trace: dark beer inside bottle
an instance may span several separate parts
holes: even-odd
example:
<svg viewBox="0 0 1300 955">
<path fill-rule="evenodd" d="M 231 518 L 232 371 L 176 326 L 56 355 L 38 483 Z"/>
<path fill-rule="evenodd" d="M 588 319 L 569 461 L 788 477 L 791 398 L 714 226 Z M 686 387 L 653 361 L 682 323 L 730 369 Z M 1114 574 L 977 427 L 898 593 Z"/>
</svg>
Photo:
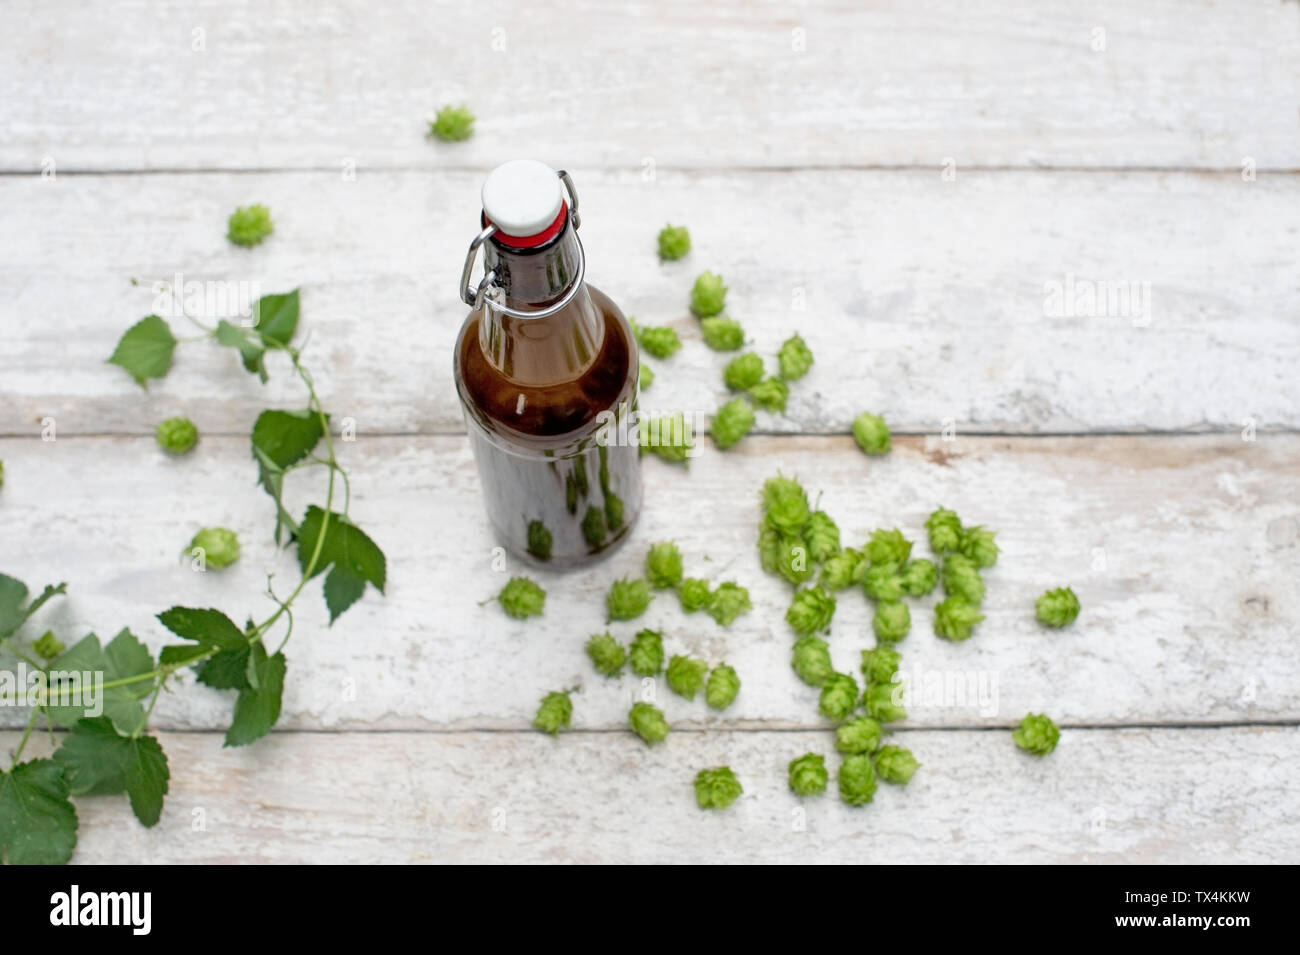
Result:
<svg viewBox="0 0 1300 955">
<path fill-rule="evenodd" d="M 584 283 L 558 313 L 540 318 L 517 318 L 492 307 L 490 301 L 469 314 L 461 330 L 455 353 L 456 378 L 490 518 L 499 537 L 513 553 L 549 566 L 573 566 L 601 556 L 623 539 L 639 511 L 642 495 L 636 441 L 619 441 L 636 406 L 639 363 L 631 329 L 618 307 L 604 294 Z M 512 248 L 492 238 L 484 245 L 485 266 L 493 272 L 506 304 L 525 311 L 541 309 L 561 300 L 577 278 L 580 251 L 569 221 L 553 239 L 535 248 Z M 626 419 L 622 430 L 616 426 L 619 415 Z"/>
</svg>

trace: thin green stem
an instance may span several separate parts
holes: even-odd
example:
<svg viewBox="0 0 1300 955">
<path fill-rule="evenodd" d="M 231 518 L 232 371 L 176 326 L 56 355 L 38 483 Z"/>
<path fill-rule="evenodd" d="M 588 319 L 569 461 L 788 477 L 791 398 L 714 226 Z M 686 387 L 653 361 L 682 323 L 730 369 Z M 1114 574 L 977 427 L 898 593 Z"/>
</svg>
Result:
<svg viewBox="0 0 1300 955">
<path fill-rule="evenodd" d="M 144 730 L 153 711 L 166 682 L 165 675 L 158 683 L 154 691 L 149 705 L 136 729 L 131 735 L 131 739 L 137 739 Z"/>
<path fill-rule="evenodd" d="M 31 716 L 28 721 L 25 731 L 20 741 L 10 766 L 10 773 L 16 767 L 28 740 L 33 730 L 35 723 L 40 711 L 38 709 L 33 711 Z"/>
</svg>

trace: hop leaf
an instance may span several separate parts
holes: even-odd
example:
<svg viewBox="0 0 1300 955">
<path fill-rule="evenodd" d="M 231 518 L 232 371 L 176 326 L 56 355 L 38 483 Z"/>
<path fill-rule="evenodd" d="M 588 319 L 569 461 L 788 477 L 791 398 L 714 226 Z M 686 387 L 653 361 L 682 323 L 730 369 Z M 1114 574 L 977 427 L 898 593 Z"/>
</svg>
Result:
<svg viewBox="0 0 1300 955">
<path fill-rule="evenodd" d="M 677 333 L 673 328 L 665 326 L 656 327 L 638 326 L 636 332 L 639 345 L 652 356 L 659 359 L 667 359 L 681 349 L 681 342 Z"/>
<path fill-rule="evenodd" d="M 1037 619 L 1047 627 L 1062 628 L 1074 622 L 1080 611 L 1080 605 L 1077 597 L 1071 588 L 1049 589 L 1037 599 L 1035 607 Z"/>
<path fill-rule="evenodd" d="M 617 676 L 627 660 L 627 651 L 609 632 L 592 635 L 585 644 L 585 650 L 595 669 L 604 676 Z"/>
<path fill-rule="evenodd" d="M 800 484 L 795 480 L 778 475 L 765 481 L 762 490 L 762 507 L 765 525 L 786 536 L 799 536 L 810 517 L 810 509 L 806 493 Z"/>
<path fill-rule="evenodd" d="M 799 797 L 818 795 L 825 792 L 828 782 L 828 772 L 825 767 L 824 757 L 810 752 L 791 761 L 788 769 L 789 787 Z"/>
<path fill-rule="evenodd" d="M 169 453 L 176 455 L 182 455 L 192 450 L 198 440 L 198 432 L 196 427 L 190 419 L 183 417 L 173 417 L 164 420 L 156 427 L 156 441 L 161 448 Z"/>
<path fill-rule="evenodd" d="M 838 777 L 838 786 L 841 798 L 846 804 L 857 806 L 865 805 L 871 802 L 877 789 L 876 775 L 870 756 L 864 754 L 847 756 L 841 764 Z"/>
<path fill-rule="evenodd" d="M 668 224 L 658 234 L 657 241 L 659 258 L 666 261 L 681 259 L 691 250 L 691 241 L 687 227 Z"/>
<path fill-rule="evenodd" d="M 819 700 L 819 710 L 824 717 L 836 722 L 844 721 L 853 711 L 858 703 L 858 690 L 857 683 L 851 675 L 839 673 L 832 673 L 823 684 Z"/>
<path fill-rule="evenodd" d="M 531 520 L 528 525 L 527 542 L 526 552 L 541 561 L 547 561 L 551 557 L 553 542 L 552 534 L 541 520 Z"/>
<path fill-rule="evenodd" d="M 906 719 L 906 711 L 902 704 L 902 684 L 897 682 L 870 684 L 864 694 L 863 703 L 868 715 L 880 722 L 891 722 Z"/>
<path fill-rule="evenodd" d="M 962 526 L 958 515 L 952 510 L 940 508 L 933 511 L 924 524 L 928 533 L 931 550 L 937 555 L 943 556 L 958 549 L 962 538 Z"/>
<path fill-rule="evenodd" d="M 750 597 L 747 589 L 733 582 L 723 582 L 711 593 L 705 609 L 716 622 L 723 626 L 730 626 L 736 618 L 752 609 Z"/>
<path fill-rule="evenodd" d="M 37 759 L 13 766 L 8 772 L 0 771 L 0 858 L 14 865 L 41 865 L 64 864 L 71 858 L 76 842 L 78 823 L 76 811 L 69 799 L 69 787 L 62 767 L 52 759 Z"/>
<path fill-rule="evenodd" d="M 827 559 L 823 566 L 820 584 L 829 591 L 837 591 L 842 590 L 859 580 L 866 569 L 865 557 L 861 552 L 853 548 L 847 548 Z"/>
<path fill-rule="evenodd" d="M 793 647 L 792 658 L 793 669 L 802 681 L 811 686 L 823 686 L 834 673 L 827 642 L 814 636 L 805 636 L 796 641 Z"/>
<path fill-rule="evenodd" d="M 922 558 L 907 563 L 902 572 L 902 584 L 904 592 L 910 596 L 917 597 L 928 595 L 934 588 L 937 582 L 938 574 L 936 567 L 930 560 Z"/>
<path fill-rule="evenodd" d="M 833 519 L 824 511 L 818 510 L 811 514 L 804 530 L 803 537 L 807 544 L 810 559 L 821 564 L 840 552 L 841 548 L 839 530 Z"/>
<path fill-rule="evenodd" d="M 977 607 L 958 596 L 951 596 L 936 604 L 933 629 L 937 636 L 953 641 L 962 641 L 968 639 L 972 634 L 974 626 L 985 619 Z"/>
<path fill-rule="evenodd" d="M 901 567 L 907 563 L 913 546 L 896 527 L 892 529 L 876 529 L 871 535 L 865 547 L 866 556 L 872 564 L 894 563 Z"/>
<path fill-rule="evenodd" d="M 201 552 L 205 565 L 215 569 L 222 569 L 234 563 L 240 557 L 240 545 L 236 533 L 226 528 L 211 527 L 201 529 L 192 539 L 188 549 L 190 553 Z"/>
<path fill-rule="evenodd" d="M 642 390 L 648 389 L 652 386 L 655 375 L 651 367 L 642 362 L 640 365 L 640 374 L 639 385 Z"/>
<path fill-rule="evenodd" d="M 768 411 L 784 413 L 787 406 L 789 391 L 788 385 L 780 378 L 769 376 L 750 388 L 748 394 L 753 403 L 760 408 Z"/>
<path fill-rule="evenodd" d="M 690 294 L 690 311 L 701 319 L 722 313 L 725 306 L 727 288 L 723 283 L 722 277 L 706 270 L 697 277 Z"/>
<path fill-rule="evenodd" d="M 673 655 L 670 660 L 666 672 L 667 683 L 673 692 L 689 700 L 693 700 L 704 684 L 708 666 L 705 661 L 682 655 Z"/>
<path fill-rule="evenodd" d="M 739 322 L 731 318 L 723 316 L 717 316 L 702 319 L 700 325 L 703 339 L 707 346 L 716 351 L 734 351 L 740 349 L 744 343 L 744 331 Z"/>
<path fill-rule="evenodd" d="M 458 142 L 466 140 L 472 135 L 476 116 L 465 106 L 455 106 L 447 105 L 439 110 L 434 121 L 430 123 L 428 135 L 446 142 Z"/>
<path fill-rule="evenodd" d="M 763 359 L 755 353 L 749 352 L 732 358 L 724 368 L 723 376 L 726 387 L 733 391 L 744 391 L 756 385 L 762 380 L 764 374 Z"/>
<path fill-rule="evenodd" d="M 298 544 L 299 563 L 304 572 L 311 566 L 312 577 L 329 569 L 323 588 L 331 623 L 361 597 L 368 583 L 383 593 L 386 581 L 386 557 L 378 545 L 344 514 L 325 511 L 313 505 L 309 506 L 299 529 Z M 317 562 L 312 566 L 313 553 L 323 534 Z"/>
<path fill-rule="evenodd" d="M 545 591 L 529 578 L 520 576 L 512 578 L 501 591 L 497 598 L 505 613 L 512 618 L 519 619 L 542 615 L 546 596 Z"/>
<path fill-rule="evenodd" d="M 1013 739 L 1020 748 L 1036 756 L 1044 756 L 1054 751 L 1059 740 L 1059 729 L 1055 723 L 1044 714 L 1029 713 L 1022 720 L 1018 729 L 1013 731 Z"/>
<path fill-rule="evenodd" d="M 606 598 L 607 616 L 609 621 L 634 619 L 644 613 L 652 599 L 649 583 L 643 579 L 630 580 L 625 578 L 616 581 L 612 584 Z"/>
<path fill-rule="evenodd" d="M 170 368 L 173 352 L 177 342 L 166 322 L 157 315 L 149 315 L 139 321 L 125 332 L 107 362 L 125 369 L 141 387 L 146 387 L 146 379 L 164 377 Z"/>
<path fill-rule="evenodd" d="M 852 432 L 855 440 L 859 446 L 867 455 L 880 455 L 889 452 L 891 445 L 891 437 L 889 429 L 882 417 L 862 412 L 854 421 L 852 425 Z"/>
<path fill-rule="evenodd" d="M 863 587 L 867 596 L 877 601 L 890 602 L 900 600 L 903 594 L 903 579 L 899 571 L 899 565 L 892 562 L 870 564 L 863 576 Z"/>
<path fill-rule="evenodd" d="M 836 731 L 836 749 L 843 754 L 853 755 L 873 752 L 880 746 L 881 728 L 877 721 L 869 717 L 859 717 L 839 726 Z"/>
<path fill-rule="evenodd" d="M 695 612 L 707 606 L 711 595 L 709 581 L 698 578 L 684 578 L 677 588 L 677 592 L 683 611 L 689 613 Z"/>
<path fill-rule="evenodd" d="M 736 397 L 721 406 L 715 414 L 711 426 L 711 433 L 719 449 L 726 450 L 733 446 L 749 433 L 755 422 L 754 408 L 742 397 Z"/>
<path fill-rule="evenodd" d="M 898 671 L 901 660 L 901 654 L 891 646 L 879 646 L 873 649 L 862 651 L 862 662 L 861 669 L 868 684 L 875 683 L 887 683 L 893 680 L 894 676 Z"/>
<path fill-rule="evenodd" d="M 729 767 L 723 766 L 717 768 L 701 770 L 694 781 L 694 787 L 698 805 L 702 809 L 722 809 L 732 804 L 743 792 L 742 786 Z"/>
<path fill-rule="evenodd" d="M 570 728 L 572 712 L 571 691 L 555 691 L 548 693 L 542 698 L 532 725 L 540 731 L 556 736 L 561 730 Z"/>
<path fill-rule="evenodd" d="M 143 735 L 133 737 L 120 735 L 108 718 L 79 719 L 54 755 L 55 761 L 62 767 L 72 795 L 127 793 L 134 813 L 143 825 L 150 828 L 159 821 L 169 784 L 168 762 L 159 743 L 154 737 Z"/>
<path fill-rule="evenodd" d="M 906 785 L 920 766 L 908 749 L 894 745 L 881 747 L 875 758 L 875 768 L 880 779 L 895 785 Z"/>
<path fill-rule="evenodd" d="M 709 674 L 706 687 L 706 701 L 709 707 L 718 710 L 726 709 L 736 698 L 740 689 L 740 681 L 735 669 L 726 664 L 722 664 L 712 670 Z"/>
<path fill-rule="evenodd" d="M 896 643 L 906 637 L 910 629 L 910 612 L 906 604 L 899 601 L 881 601 L 877 605 L 873 619 L 873 630 L 878 640 L 888 643 Z"/>
<path fill-rule="evenodd" d="M 942 571 L 942 580 L 945 593 L 950 597 L 959 597 L 971 605 L 978 606 L 983 600 L 985 593 L 985 586 L 975 562 L 961 553 L 954 553 L 945 558 Z"/>
<path fill-rule="evenodd" d="M 664 663 L 664 652 L 661 633 L 648 629 L 642 629 L 635 636 L 630 647 L 629 654 L 632 671 L 639 676 L 646 677 L 654 676 L 662 671 Z"/>
<path fill-rule="evenodd" d="M 830 595 L 818 585 L 800 590 L 795 595 L 785 617 L 792 629 L 802 637 L 825 631 L 829 628 L 836 606 L 836 598 Z"/>
<path fill-rule="evenodd" d="M 778 352 L 778 360 L 781 378 L 787 381 L 792 381 L 803 377 L 809 370 L 814 362 L 813 355 L 800 335 L 795 334 L 783 343 Z"/>
<path fill-rule="evenodd" d="M 635 702 L 629 712 L 629 724 L 632 730 L 650 746 L 654 745 L 664 740 L 670 731 L 670 727 L 661 710 L 648 703 L 642 702 Z"/>
</svg>

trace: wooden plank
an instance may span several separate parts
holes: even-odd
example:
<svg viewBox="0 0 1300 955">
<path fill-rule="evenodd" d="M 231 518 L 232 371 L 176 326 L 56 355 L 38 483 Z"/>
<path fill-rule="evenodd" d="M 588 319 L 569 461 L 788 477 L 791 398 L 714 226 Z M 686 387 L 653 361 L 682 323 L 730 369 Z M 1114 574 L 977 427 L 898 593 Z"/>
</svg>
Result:
<svg viewBox="0 0 1300 955">
<path fill-rule="evenodd" d="M 1300 10 L 1275 0 L 1072 4 L 1066 0 L 1012 0 L 976 6 L 958 0 L 818 3 L 677 2 L 635 6 L 582 0 L 561 4 L 500 3 L 490 13 L 473 4 L 403 0 L 381 6 L 350 0 L 314 3 L 309 17 L 292 3 L 215 0 L 102 5 L 90 10 L 68 0 L 19 3 L 0 42 L 5 107 L 0 169 L 36 172 L 47 159 L 63 169 L 336 168 L 351 159 L 366 167 L 452 165 L 485 168 L 520 152 L 568 163 L 633 170 L 650 161 L 659 167 L 940 165 L 950 156 L 961 166 L 1238 167 L 1249 156 L 1261 169 L 1300 167 Z M 427 120 L 446 102 L 469 102 L 481 118 L 474 140 L 451 148 L 425 141 Z"/>
<path fill-rule="evenodd" d="M 1121 725 L 1300 719 L 1300 667 L 1293 649 L 1300 608 L 1295 582 L 1300 566 L 1300 436 L 1263 436 L 1253 443 L 1222 437 L 899 440 L 888 458 L 867 459 L 845 438 L 752 438 L 725 456 L 708 448 L 685 472 L 652 458 L 645 463 L 648 508 L 628 545 L 599 566 L 566 575 L 536 574 L 549 593 L 545 617 L 511 622 L 494 603 L 481 607 L 520 566 L 495 570 L 472 460 L 463 437 L 391 437 L 339 445 L 354 478 L 352 516 L 387 551 L 388 596 L 369 594 L 331 628 L 316 583 L 297 604 L 282 725 L 287 728 L 517 729 L 528 725 L 543 692 L 581 684 L 575 726 L 619 729 L 642 686 L 632 676 L 609 681 L 595 675 L 581 648 L 588 635 L 606 629 L 603 597 L 614 578 L 638 574 L 648 542 L 676 538 L 691 574 L 749 586 L 756 609 L 727 631 L 661 595 L 642 619 L 609 628 L 623 641 L 644 625 L 664 630 L 668 649 L 734 664 L 745 686 L 734 706 L 721 715 L 655 688 L 671 722 L 688 727 L 818 727 L 817 692 L 799 683 L 789 667 L 788 585 L 760 571 L 754 546 L 758 487 L 775 472 L 798 474 L 840 524 L 845 543 L 861 543 L 875 526 L 898 526 L 919 539 L 926 514 L 941 503 L 997 530 L 1003 556 L 987 574 L 986 621 L 968 643 L 949 644 L 930 633 L 934 595 L 914 603 L 914 631 L 901 646 L 908 679 L 924 696 L 911 702 L 909 726 L 1012 726 L 1027 710 L 1046 710 L 1063 723 Z M 7 476 L 0 500 L 7 555 L 0 569 L 36 585 L 67 579 L 71 593 L 28 625 L 33 638 L 50 625 L 68 640 L 92 630 L 106 637 L 127 625 L 156 649 L 168 636 L 152 616 L 172 604 L 220 607 L 237 620 L 268 612 L 266 573 L 284 594 L 298 577 L 293 555 L 272 550 L 270 501 L 254 485 L 255 469 L 243 440 L 204 438 L 191 459 L 168 459 L 148 437 L 0 441 Z M 188 685 L 161 700 L 154 721 L 165 728 L 224 728 L 230 716 L 231 694 Z M 842 593 L 830 642 L 837 667 L 856 672 L 860 650 L 872 647 L 871 608 L 860 592 Z M 224 572 L 194 573 L 180 557 L 193 532 L 206 523 L 234 527 L 245 545 L 241 561 Z M 1033 600 L 1047 588 L 1068 584 L 1079 593 L 1084 613 L 1068 631 L 1045 631 L 1033 619 Z M 321 494 L 304 471 L 292 489 L 296 510 Z M 0 709 L 4 726 L 22 725 L 24 712 Z M 934 690 L 939 680 L 986 694 Z"/>
<path fill-rule="evenodd" d="M 669 362 L 651 362 L 661 375 L 646 402 L 709 413 L 726 399 L 720 372 L 727 358 L 705 348 L 685 305 L 693 276 L 707 267 L 722 272 L 730 286 L 730 307 L 759 351 L 769 356 L 795 328 L 805 335 L 818 359 L 812 373 L 793 387 L 787 415 L 760 414 L 759 428 L 772 432 L 844 432 L 860 409 L 878 409 L 901 431 L 1062 432 L 1300 428 L 1300 325 L 1296 312 L 1293 251 L 1300 226 L 1300 178 L 1178 174 L 975 173 L 947 184 L 928 172 L 831 172 L 664 175 L 653 185 L 626 174 L 579 175 L 591 278 L 645 323 L 671 323 L 687 343 Z M 456 432 L 464 427 L 451 379 L 451 347 L 464 312 L 454 290 L 477 211 L 478 173 L 374 173 L 349 183 L 328 174 L 0 179 L 0 200 L 10 226 L 0 237 L 0 295 L 14 315 L 0 359 L 0 432 L 37 434 L 51 416 L 62 433 L 149 433 L 158 418 L 185 412 L 209 432 L 243 433 L 264 403 L 301 400 L 279 364 L 268 389 L 240 371 L 232 352 L 182 348 L 171 377 L 144 392 L 105 359 L 130 323 L 160 307 L 150 286 L 156 281 L 215 283 L 204 289 L 251 294 L 302 286 L 308 361 L 333 411 L 354 418 L 361 433 Z M 1075 302 L 1088 282 L 1134 283 L 1136 316 L 1125 316 L 1118 300 L 1083 315 L 1056 315 L 1053 293 L 1071 283 Z M 272 205 L 279 231 L 251 253 L 224 241 L 225 215 L 254 199 Z M 687 261 L 660 265 L 653 236 L 664 219 L 691 223 L 696 249 Z M 192 329 L 175 317 L 177 335 Z"/>
<path fill-rule="evenodd" d="M 626 734 L 572 734 L 555 741 L 536 733 L 278 734 L 245 750 L 222 749 L 215 734 L 163 734 L 173 777 L 161 824 L 148 831 L 132 820 L 124 797 L 78 797 L 81 827 L 76 862 L 99 863 L 635 862 L 982 863 L 1291 863 L 1300 851 L 1300 826 L 1288 768 L 1300 755 L 1300 730 L 1258 727 L 1196 730 L 1064 730 L 1057 752 L 1040 761 L 1017 750 L 1007 732 L 915 731 L 895 736 L 923 765 L 906 789 L 881 784 L 871 806 L 844 806 L 834 793 L 800 802 L 786 787 L 786 765 L 804 751 L 822 752 L 833 772 L 838 763 L 826 732 L 681 732 L 653 751 Z M 699 768 L 730 764 L 746 793 L 724 812 L 704 812 L 694 804 L 691 782 Z M 44 736 L 32 738 L 33 753 L 49 747 Z M 18 734 L 0 735 L 10 751 Z"/>
</svg>

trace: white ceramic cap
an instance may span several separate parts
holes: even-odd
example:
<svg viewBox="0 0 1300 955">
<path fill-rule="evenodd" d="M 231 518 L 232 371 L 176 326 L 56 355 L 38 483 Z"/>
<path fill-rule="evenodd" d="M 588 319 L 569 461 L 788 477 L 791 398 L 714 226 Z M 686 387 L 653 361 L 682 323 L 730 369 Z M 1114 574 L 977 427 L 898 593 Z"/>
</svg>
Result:
<svg viewBox="0 0 1300 955">
<path fill-rule="evenodd" d="M 483 185 L 481 195 L 483 209 L 487 219 L 507 235 L 521 237 L 536 235 L 549 227 L 560 213 L 563 202 L 562 187 L 556 171 L 538 160 L 521 159 L 507 162 L 495 168 L 489 175 Z"/>
</svg>

